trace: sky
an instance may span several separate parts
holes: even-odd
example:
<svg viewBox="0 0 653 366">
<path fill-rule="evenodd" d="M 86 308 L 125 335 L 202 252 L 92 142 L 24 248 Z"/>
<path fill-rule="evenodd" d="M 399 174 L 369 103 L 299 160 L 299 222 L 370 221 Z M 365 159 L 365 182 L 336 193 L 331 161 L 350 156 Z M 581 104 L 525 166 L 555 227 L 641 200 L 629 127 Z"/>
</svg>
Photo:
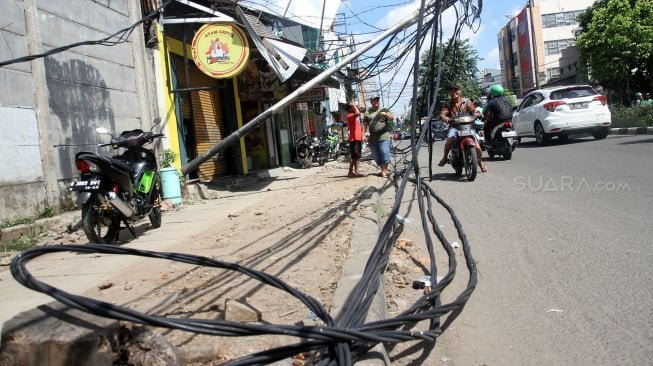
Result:
<svg viewBox="0 0 653 366">
<path fill-rule="evenodd" d="M 338 11 L 340 17 L 337 30 L 344 33 L 345 28 L 339 24 L 346 18 L 346 32 L 355 34 L 357 41 L 369 40 L 377 36 L 379 31 L 375 32 L 375 28 L 384 30 L 404 19 L 420 6 L 421 0 L 402 1 L 398 0 L 343 0 Z M 484 0 L 479 23 L 474 24 L 474 30 L 467 27 L 463 28 L 461 38 L 469 39 L 470 43 L 476 50 L 481 60 L 478 65 L 479 70 L 490 68 L 499 69 L 497 34 L 502 27 L 526 5 L 527 0 Z M 392 110 L 397 115 L 409 111 L 408 106 L 412 93 L 412 75 L 407 90 L 400 95 L 401 87 L 408 77 L 409 70 L 412 65 L 412 60 L 404 65 L 397 73 L 384 73 L 381 77 L 382 85 L 390 82 L 389 91 L 389 98 L 385 98 L 384 103 L 389 106 L 394 100 L 398 100 Z M 455 19 L 455 14 L 451 8 L 444 13 L 443 20 L 444 33 L 443 37 L 444 41 L 452 35 Z M 367 56 L 378 53 L 378 48 L 373 48 L 366 53 Z"/>
</svg>

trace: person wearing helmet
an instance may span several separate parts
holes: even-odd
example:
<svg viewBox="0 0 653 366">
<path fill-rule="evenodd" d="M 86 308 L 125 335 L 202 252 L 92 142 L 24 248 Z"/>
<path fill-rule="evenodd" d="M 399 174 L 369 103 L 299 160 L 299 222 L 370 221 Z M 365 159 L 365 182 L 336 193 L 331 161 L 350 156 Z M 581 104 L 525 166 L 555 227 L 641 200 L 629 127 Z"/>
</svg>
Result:
<svg viewBox="0 0 653 366">
<path fill-rule="evenodd" d="M 492 138 L 491 133 L 492 129 L 498 125 L 507 121 L 511 121 L 512 115 L 512 106 L 509 100 L 504 94 L 504 90 L 502 86 L 497 84 L 492 86 L 490 90 L 491 98 L 486 107 L 484 112 L 485 122 L 483 129 L 484 132 L 485 146 L 491 146 Z"/>
<path fill-rule="evenodd" d="M 440 119 L 449 125 L 450 121 L 455 118 L 462 115 L 475 115 L 475 107 L 473 103 L 466 99 L 462 98 L 462 90 L 460 86 L 454 84 L 449 88 L 450 100 L 444 103 L 440 112 Z M 457 128 L 450 127 L 447 136 L 444 148 L 444 154 L 437 166 L 445 166 L 448 160 L 448 155 L 460 132 Z M 482 172 L 486 172 L 487 168 L 482 159 L 482 151 L 480 145 L 477 143 L 475 147 L 477 154 L 479 166 Z"/>
<path fill-rule="evenodd" d="M 633 103 L 633 106 L 636 106 L 641 105 L 641 104 L 643 100 L 643 96 L 641 92 L 636 92 L 635 95 L 635 99 Z"/>
<path fill-rule="evenodd" d="M 366 109 L 364 116 L 364 136 L 370 135 L 366 139 L 370 148 L 374 160 L 379 166 L 381 170 L 380 176 L 385 178 L 389 177 L 388 167 L 390 160 L 391 127 L 390 122 L 395 119 L 388 109 L 380 107 L 379 103 L 380 99 L 379 95 L 373 94 L 370 99 L 371 107 Z"/>
</svg>

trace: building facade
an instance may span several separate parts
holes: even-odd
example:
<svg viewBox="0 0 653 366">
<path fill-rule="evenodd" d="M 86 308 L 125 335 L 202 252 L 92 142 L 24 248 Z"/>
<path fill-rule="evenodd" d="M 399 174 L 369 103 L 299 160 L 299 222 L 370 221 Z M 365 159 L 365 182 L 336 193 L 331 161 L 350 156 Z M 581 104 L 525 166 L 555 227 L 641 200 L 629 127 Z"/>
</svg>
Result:
<svg viewBox="0 0 653 366">
<path fill-rule="evenodd" d="M 66 184 L 77 175 L 74 160 L 75 153 L 84 150 L 111 154 L 111 150 L 97 148 L 97 144 L 108 141 L 94 131 L 96 127 L 104 127 L 113 132 L 139 128 L 148 130 L 157 113 L 156 78 L 154 72 L 154 55 L 145 48 L 143 26 L 135 28 L 126 42 L 118 42 L 109 48 L 90 42 L 108 37 L 138 21 L 141 17 L 140 3 L 126 0 L 96 1 L 73 0 L 65 2 L 29 1 L 1 1 L 0 23 L 5 24 L 0 30 L 0 36 L 4 43 L 0 50 L 0 61 L 7 62 L 26 55 L 42 55 L 24 62 L 10 62 L 0 68 L 0 153 L 4 161 L 0 166 L 0 219 L 3 223 L 22 218 L 34 217 L 62 206 L 72 207 L 72 199 Z M 88 44 L 52 52 L 55 48 L 79 43 L 88 40 Z"/>
<path fill-rule="evenodd" d="M 566 48 L 575 46 L 575 32 L 578 28 L 577 15 L 583 12 L 593 4 L 596 0 L 581 0 L 566 2 L 555 0 L 531 0 L 525 7 L 502 28 L 498 34 L 498 41 L 504 85 L 514 91 L 517 96 L 521 96 L 529 90 L 540 86 L 558 82 L 563 78 L 571 82 L 576 82 L 575 68 L 577 64 L 577 53 L 570 51 L 563 52 Z M 572 67 L 574 67 L 574 77 L 570 77 Z"/>
<path fill-rule="evenodd" d="M 140 24 L 142 17 L 163 4 L 158 0 L 113 0 L 53 2 L 0 0 L 2 27 L 0 34 L 8 47 L 0 47 L 0 62 L 28 55 L 42 55 L 26 62 L 12 62 L 0 68 L 0 152 L 6 159 L 0 170 L 0 221 L 7 222 L 36 216 L 53 208 L 73 208 L 73 197 L 67 189 L 67 184 L 78 176 L 74 161 L 75 153 L 83 150 L 106 154 L 113 152 L 96 145 L 107 141 L 95 132 L 95 127 L 105 127 L 113 133 L 138 128 L 149 131 L 155 118 L 159 116 L 163 123 L 155 127 L 167 137 L 156 149 L 170 148 L 182 157 L 175 164 L 177 168 L 205 152 L 320 71 L 315 66 L 305 62 L 305 56 L 318 51 L 305 46 L 322 33 L 305 24 L 263 13 L 243 17 L 238 14 L 235 2 L 224 0 L 225 14 L 218 12 L 203 0 L 174 2 L 160 15 Z M 294 161 L 294 139 L 301 133 L 317 133 L 338 111 L 338 102 L 332 109 L 328 97 L 341 89 L 334 80 L 326 85 L 317 87 L 271 117 L 222 153 L 215 155 L 188 174 L 187 179 L 210 181 L 224 176 L 245 174 L 252 170 L 291 165 Z M 250 52 L 242 72 L 217 79 L 201 71 L 193 59 L 193 35 L 203 24 L 217 22 L 234 23 L 243 24 Z M 82 41 L 101 40 L 116 34 L 119 29 L 131 30 L 111 47 L 99 41 L 63 49 L 56 49 Z M 200 57 L 220 59 L 224 54 L 202 49 Z M 331 0 L 329 7 L 337 7 L 340 2 Z"/>
</svg>

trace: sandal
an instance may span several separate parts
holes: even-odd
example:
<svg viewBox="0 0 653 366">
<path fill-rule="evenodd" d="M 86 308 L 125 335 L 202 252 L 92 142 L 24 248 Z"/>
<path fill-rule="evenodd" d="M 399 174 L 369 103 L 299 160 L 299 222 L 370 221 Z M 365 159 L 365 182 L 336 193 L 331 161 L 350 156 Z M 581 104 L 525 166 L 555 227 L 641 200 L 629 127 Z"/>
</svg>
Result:
<svg viewBox="0 0 653 366">
<path fill-rule="evenodd" d="M 442 166 L 446 165 L 446 164 L 448 160 L 449 159 L 442 159 L 438 164 L 438 166 L 442 167 Z"/>
<path fill-rule="evenodd" d="M 480 166 L 481 171 L 483 172 L 487 172 L 487 167 L 485 165 L 481 165 L 483 166 Z"/>
</svg>

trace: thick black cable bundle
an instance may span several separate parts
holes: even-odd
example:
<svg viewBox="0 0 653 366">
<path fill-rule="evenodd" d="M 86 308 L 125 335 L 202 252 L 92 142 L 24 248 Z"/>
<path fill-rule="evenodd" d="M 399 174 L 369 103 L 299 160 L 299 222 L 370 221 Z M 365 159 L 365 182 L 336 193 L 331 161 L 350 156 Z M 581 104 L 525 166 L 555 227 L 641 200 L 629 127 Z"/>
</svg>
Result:
<svg viewBox="0 0 653 366">
<path fill-rule="evenodd" d="M 117 246 L 97 244 L 40 247 L 26 250 L 13 259 L 10 270 L 15 279 L 24 286 L 36 291 L 44 293 L 73 308 L 100 316 L 141 324 L 219 336 L 251 336 L 269 334 L 286 335 L 309 339 L 303 342 L 250 355 L 228 362 L 227 365 L 250 365 L 270 363 L 303 352 L 320 351 L 319 365 L 350 365 L 378 343 L 395 343 L 417 340 L 434 341 L 442 333 L 461 311 L 477 283 L 476 269 L 467 239 L 460 223 L 452 209 L 427 186 L 419 184 L 419 198 L 427 203 L 426 214 L 436 236 L 441 243 L 449 258 L 449 270 L 437 284 L 435 278 L 437 273 L 432 260 L 432 290 L 421 297 L 410 308 L 393 318 L 368 323 L 364 322 L 372 300 L 377 290 L 394 243 L 401 228 L 395 219 L 408 181 L 418 184 L 419 178 L 410 178 L 408 174 L 403 174 L 395 202 L 366 266 L 362 278 L 350 296 L 354 300 L 344 312 L 340 321 L 336 322 L 317 300 L 299 291 L 280 279 L 262 272 L 236 264 L 200 256 L 180 253 L 146 251 Z M 324 326 L 250 324 L 219 320 L 169 318 L 141 313 L 121 306 L 69 293 L 37 280 L 26 269 L 26 263 L 37 257 L 57 252 L 67 252 L 129 255 L 170 260 L 178 262 L 239 272 L 265 284 L 285 291 L 303 303 L 324 322 Z M 455 254 L 440 229 L 433 214 L 432 197 L 448 211 L 461 241 L 469 276 L 467 287 L 452 303 L 440 304 L 440 294 L 453 279 L 457 267 Z M 426 331 L 411 331 L 418 323 L 430 320 L 435 324 Z M 450 314 L 442 325 L 432 320 Z M 418 150 L 425 135 L 424 129 L 416 145 Z M 432 242 L 427 232 L 427 245 L 433 254 Z"/>
<path fill-rule="evenodd" d="M 33 290 L 44 293 L 73 308 L 100 316 L 141 324 L 219 336 L 251 336 L 267 334 L 278 334 L 294 336 L 308 340 L 291 345 L 261 352 L 230 361 L 226 365 L 256 365 L 274 362 L 304 352 L 319 351 L 318 364 L 323 365 L 350 365 L 379 343 L 396 343 L 417 340 L 434 342 L 459 314 L 476 286 L 477 274 L 468 241 L 460 223 L 452 209 L 429 187 L 422 184 L 417 165 L 417 154 L 428 129 L 424 128 L 412 148 L 413 160 L 403 172 L 395 175 L 402 178 L 398 185 L 396 199 L 388 219 L 384 224 L 361 279 L 350 296 L 353 300 L 337 322 L 316 299 L 299 291 L 283 281 L 266 273 L 235 264 L 190 254 L 146 251 L 100 244 L 39 247 L 22 252 L 11 261 L 11 273 L 18 282 Z M 37 280 L 26 269 L 27 262 L 42 255 L 64 251 L 69 252 L 129 255 L 170 260 L 178 262 L 239 272 L 262 283 L 287 292 L 299 300 L 324 322 L 323 326 L 248 324 L 219 320 L 169 318 L 162 316 L 145 314 L 120 306 L 69 293 Z M 403 226 L 396 219 L 405 189 L 409 181 L 416 184 L 424 234 L 431 265 L 430 269 L 432 289 L 421 297 L 408 309 L 393 318 L 365 323 L 368 310 L 377 291 L 392 249 Z M 454 278 L 457 266 L 456 255 L 440 229 L 433 212 L 433 198 L 448 212 L 457 232 L 462 248 L 469 276 L 466 288 L 453 302 L 442 304 L 441 294 Z M 441 281 L 436 282 L 437 271 L 432 238 L 427 226 L 427 218 L 432 230 L 448 256 L 448 270 Z M 426 27 L 419 26 L 411 43 L 418 43 L 436 23 L 440 9 L 445 8 L 453 0 L 444 0 L 437 3 L 434 18 L 425 23 Z M 423 321 L 431 321 L 427 331 L 413 331 L 414 326 Z M 128 28 L 96 44 L 102 44 L 118 34 L 125 34 L 117 40 L 121 43 L 129 33 Z M 447 316 L 444 322 L 439 322 L 442 316 Z M 32 55 L 30 59 L 44 55 Z M 18 58 L 12 62 L 25 61 Z M 410 167 L 414 168 L 412 179 Z M 377 58 L 376 65 L 382 60 Z M 465 0 L 467 6 L 471 0 Z"/>
</svg>

